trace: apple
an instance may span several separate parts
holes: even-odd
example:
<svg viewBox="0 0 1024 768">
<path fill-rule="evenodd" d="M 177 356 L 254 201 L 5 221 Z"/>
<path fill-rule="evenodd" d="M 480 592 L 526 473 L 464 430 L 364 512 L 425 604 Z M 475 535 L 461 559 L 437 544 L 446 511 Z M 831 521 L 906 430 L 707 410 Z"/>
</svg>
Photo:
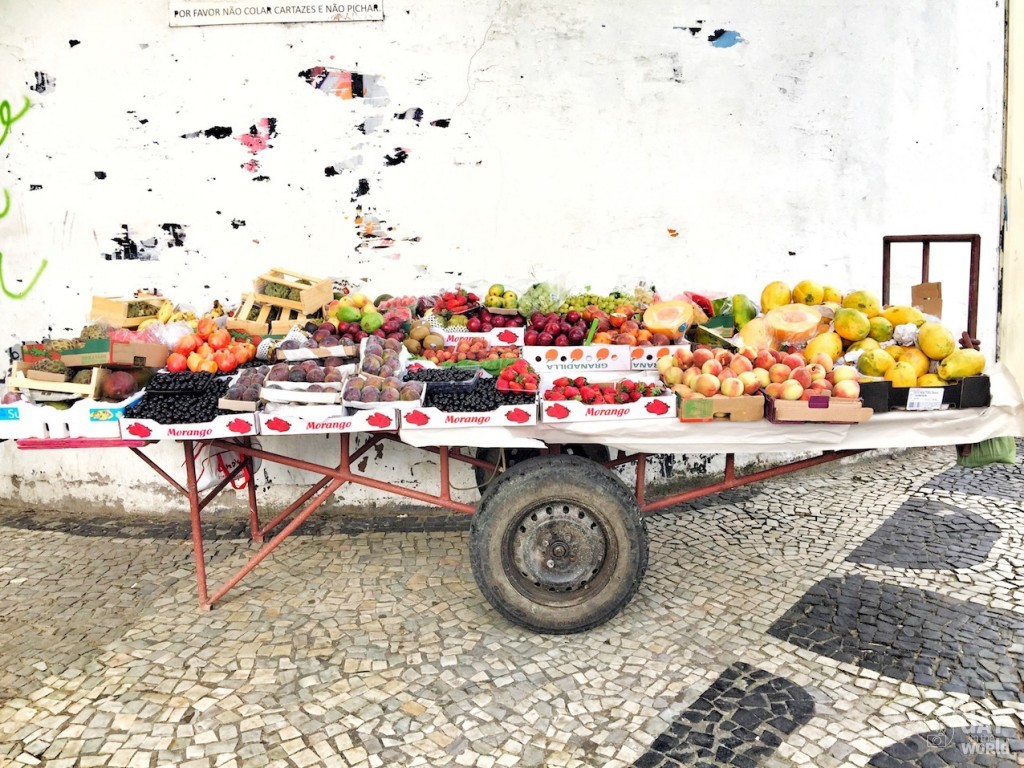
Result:
<svg viewBox="0 0 1024 768">
<path fill-rule="evenodd" d="M 696 380 L 692 387 L 694 391 L 706 397 L 709 397 L 719 392 L 720 388 L 720 382 L 716 375 L 706 373 L 702 373 Z"/>
<path fill-rule="evenodd" d="M 792 370 L 791 367 L 783 363 L 776 363 L 770 367 L 768 371 L 771 382 L 781 382 L 788 379 Z"/>
<path fill-rule="evenodd" d="M 701 372 L 704 374 L 709 374 L 717 377 L 722 372 L 723 368 L 722 364 L 718 361 L 714 359 L 710 359 L 701 364 Z"/>
<path fill-rule="evenodd" d="M 727 397 L 738 397 L 743 395 L 745 391 L 744 383 L 736 377 L 726 379 L 721 382 L 720 389 L 721 394 Z"/>
<path fill-rule="evenodd" d="M 791 371 L 789 379 L 799 382 L 800 386 L 804 389 L 809 387 L 813 379 L 810 370 L 805 366 L 798 366 Z"/>
<path fill-rule="evenodd" d="M 833 395 L 837 397 L 853 399 L 859 398 L 860 394 L 860 387 L 859 382 L 853 379 L 845 379 L 836 383 L 833 388 Z"/>
<path fill-rule="evenodd" d="M 743 384 L 745 394 L 751 395 L 756 394 L 762 385 L 757 376 L 753 371 L 744 371 L 738 374 L 737 379 L 739 381 Z"/>
<path fill-rule="evenodd" d="M 524 336 L 524 342 L 526 346 L 537 346 L 538 337 L 539 335 L 537 331 L 531 328 L 525 331 Z"/>
<path fill-rule="evenodd" d="M 554 340 L 554 336 L 545 330 L 537 335 L 537 345 L 542 346 L 552 346 Z"/>
<path fill-rule="evenodd" d="M 779 395 L 780 398 L 786 400 L 798 400 L 803 395 L 804 387 L 797 381 L 793 379 L 788 379 L 782 383 Z"/>
<path fill-rule="evenodd" d="M 735 355 L 729 363 L 729 368 L 737 374 L 750 371 L 754 368 L 752 362 L 748 357 L 741 355 Z"/>
</svg>

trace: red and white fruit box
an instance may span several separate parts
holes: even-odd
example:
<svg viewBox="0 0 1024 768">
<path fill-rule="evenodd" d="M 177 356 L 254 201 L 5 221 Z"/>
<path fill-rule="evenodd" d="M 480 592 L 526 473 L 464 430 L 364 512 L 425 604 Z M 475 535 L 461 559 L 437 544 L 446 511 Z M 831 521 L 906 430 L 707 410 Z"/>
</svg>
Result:
<svg viewBox="0 0 1024 768">
<path fill-rule="evenodd" d="M 472 333 L 467 331 L 454 331 L 450 329 L 446 329 L 443 334 L 445 344 L 449 346 L 466 339 L 473 340 L 482 339 L 492 346 L 524 346 L 525 327 L 503 327 L 493 329 L 487 332 Z"/>
<path fill-rule="evenodd" d="M 674 353 L 678 346 L 657 346 L 639 347 L 630 347 L 630 369 L 636 371 L 656 370 L 657 362 L 660 358 Z M 689 345 L 682 345 L 688 349 Z"/>
<path fill-rule="evenodd" d="M 307 405 L 305 406 L 273 406 L 257 414 L 261 434 L 266 435 L 319 434 L 330 433 L 384 431 L 397 430 L 399 423 L 395 409 L 354 410 L 338 405 Z"/>
<path fill-rule="evenodd" d="M 121 439 L 166 440 L 203 440 L 219 438 L 252 436 L 259 434 L 256 413 L 234 413 L 215 417 L 212 421 L 192 424 L 175 424 L 165 425 L 149 419 L 141 419 L 119 418 Z"/>
<path fill-rule="evenodd" d="M 582 373 L 590 371 L 630 371 L 631 347 L 623 345 L 592 345 L 590 346 L 568 346 L 564 347 L 550 346 L 528 346 L 523 348 L 521 355 L 537 371 L 573 373 Z"/>
<path fill-rule="evenodd" d="M 47 411 L 56 414 L 57 410 L 41 405 L 23 401 L 0 406 L 0 439 L 46 438 L 50 435 L 47 423 Z"/>
<path fill-rule="evenodd" d="M 674 418 L 676 409 L 676 395 L 664 386 L 664 394 L 654 397 L 642 397 L 634 402 L 616 404 L 600 403 L 587 404 L 576 400 L 540 400 L 540 419 L 542 423 L 564 423 L 569 422 L 630 420 Z M 589 385 L 615 384 L 626 379 L 637 383 L 660 384 L 660 379 L 654 375 L 642 373 L 635 375 L 612 372 L 604 372 L 585 376 Z M 541 380 L 540 390 L 542 394 L 551 388 L 557 377 L 547 373 Z"/>
<path fill-rule="evenodd" d="M 493 411 L 481 412 L 448 412 L 432 407 L 421 407 L 402 413 L 402 429 L 488 427 L 509 427 L 533 425 L 537 423 L 537 412 L 536 403 L 521 405 L 511 405 L 501 406 Z"/>
</svg>

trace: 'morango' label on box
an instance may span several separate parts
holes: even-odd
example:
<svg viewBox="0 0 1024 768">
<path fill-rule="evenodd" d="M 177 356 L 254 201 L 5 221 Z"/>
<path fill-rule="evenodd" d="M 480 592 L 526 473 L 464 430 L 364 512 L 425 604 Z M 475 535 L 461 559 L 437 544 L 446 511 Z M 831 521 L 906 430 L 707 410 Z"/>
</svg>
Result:
<svg viewBox="0 0 1024 768">
<path fill-rule="evenodd" d="M 166 436 L 176 438 L 205 438 L 213 435 L 213 429 L 209 427 L 197 428 L 184 428 L 168 427 L 166 430 Z"/>
<path fill-rule="evenodd" d="M 310 420 L 306 420 L 305 424 L 308 431 L 346 431 L 351 429 L 353 425 L 352 420 L 328 420 L 322 421 Z"/>
</svg>

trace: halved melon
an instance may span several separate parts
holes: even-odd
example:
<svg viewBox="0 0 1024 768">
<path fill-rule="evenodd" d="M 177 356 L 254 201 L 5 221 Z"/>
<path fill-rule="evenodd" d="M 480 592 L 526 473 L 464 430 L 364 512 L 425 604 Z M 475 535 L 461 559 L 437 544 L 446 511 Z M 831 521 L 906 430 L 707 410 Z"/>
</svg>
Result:
<svg viewBox="0 0 1024 768">
<path fill-rule="evenodd" d="M 775 342 L 767 333 L 765 329 L 765 322 L 763 317 L 755 317 L 747 322 L 738 332 L 744 343 L 744 345 L 758 350 L 775 347 L 777 346 Z"/>
<path fill-rule="evenodd" d="M 643 315 L 643 325 L 653 333 L 663 333 L 673 340 L 688 329 L 693 320 L 694 306 L 689 301 L 675 300 L 654 303 L 648 306 Z"/>
<path fill-rule="evenodd" d="M 799 304 L 787 304 L 771 310 L 765 314 L 765 327 L 769 335 L 777 341 L 791 344 L 805 342 L 817 334 L 821 315 L 819 311 L 813 307 Z"/>
</svg>

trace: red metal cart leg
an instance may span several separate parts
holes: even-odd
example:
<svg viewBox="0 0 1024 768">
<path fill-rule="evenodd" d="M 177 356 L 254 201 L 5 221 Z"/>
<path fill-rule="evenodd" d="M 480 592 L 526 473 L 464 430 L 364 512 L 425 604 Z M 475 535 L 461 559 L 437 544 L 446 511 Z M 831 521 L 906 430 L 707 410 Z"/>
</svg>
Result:
<svg viewBox="0 0 1024 768">
<path fill-rule="evenodd" d="M 187 494 L 189 501 L 193 551 L 196 568 L 198 600 L 200 609 L 209 610 L 212 605 L 208 599 L 203 538 L 200 515 L 200 503 L 198 493 L 194 460 L 194 443 L 187 440 L 183 442 L 185 462 Z"/>
</svg>

